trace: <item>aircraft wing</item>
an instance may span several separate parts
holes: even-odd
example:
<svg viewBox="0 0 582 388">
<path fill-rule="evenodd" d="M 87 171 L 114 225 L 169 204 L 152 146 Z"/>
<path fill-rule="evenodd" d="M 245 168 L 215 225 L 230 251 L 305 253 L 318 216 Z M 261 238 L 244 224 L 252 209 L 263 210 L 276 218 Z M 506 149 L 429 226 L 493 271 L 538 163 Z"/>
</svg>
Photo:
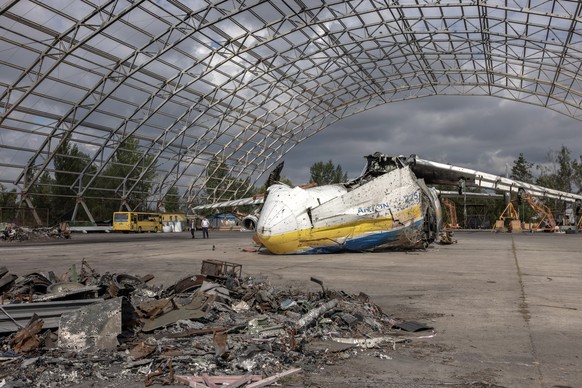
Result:
<svg viewBox="0 0 582 388">
<path fill-rule="evenodd" d="M 412 166 L 412 169 L 418 178 L 423 178 L 427 184 L 455 185 L 463 184 L 467 187 L 477 187 L 497 190 L 510 193 L 522 190 L 536 197 L 557 199 L 570 202 L 582 201 L 582 195 L 575 194 L 547 188 L 538 185 L 527 183 L 504 177 L 462 167 L 416 158 Z"/>
<path fill-rule="evenodd" d="M 480 192 L 464 192 L 460 194 L 458 191 L 451 191 L 437 190 L 439 196 L 445 198 L 461 198 L 465 197 L 485 199 L 497 199 L 504 198 L 503 194 L 492 193 L 488 192 L 478 193 Z"/>
<path fill-rule="evenodd" d="M 264 203 L 264 195 L 260 195 L 262 196 L 257 196 L 227 201 L 210 204 L 200 205 L 193 207 L 193 210 L 204 210 L 221 208 L 226 207 L 232 207 L 248 205 L 258 205 Z"/>
</svg>

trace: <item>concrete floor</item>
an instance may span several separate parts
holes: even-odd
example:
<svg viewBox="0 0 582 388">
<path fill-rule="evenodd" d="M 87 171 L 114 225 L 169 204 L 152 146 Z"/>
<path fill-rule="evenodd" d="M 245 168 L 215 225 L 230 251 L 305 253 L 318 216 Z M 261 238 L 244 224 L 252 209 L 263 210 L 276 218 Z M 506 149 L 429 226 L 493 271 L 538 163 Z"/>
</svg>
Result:
<svg viewBox="0 0 582 388">
<path fill-rule="evenodd" d="M 321 279 L 327 287 L 352 293 L 364 292 L 386 313 L 395 317 L 423 322 L 435 326 L 435 338 L 419 340 L 422 345 L 394 351 L 391 360 L 382 360 L 364 370 L 344 366 L 328 370 L 344 380 L 347 386 L 369 379 L 371 386 L 426 386 L 582 387 L 582 307 L 580 301 L 582 269 L 582 235 L 564 234 L 509 234 L 485 232 L 456 232 L 457 245 L 433 245 L 427 251 L 361 253 L 328 255 L 279 256 L 241 251 L 254 246 L 247 232 L 211 232 L 211 239 L 191 239 L 189 233 L 127 235 L 123 234 L 75 234 L 72 239 L 43 242 L 0 243 L 0 264 L 16 274 L 53 270 L 57 274 L 63 273 L 73 264 L 79 266 L 84 257 L 97 272 L 128 273 L 138 275 L 155 274 L 154 284 L 169 286 L 186 275 L 199 273 L 202 259 L 215 259 L 235 262 L 243 265 L 243 275 L 266 276 L 274 284 L 307 288 L 317 292 L 319 285 L 309 281 L 311 276 Z"/>
</svg>

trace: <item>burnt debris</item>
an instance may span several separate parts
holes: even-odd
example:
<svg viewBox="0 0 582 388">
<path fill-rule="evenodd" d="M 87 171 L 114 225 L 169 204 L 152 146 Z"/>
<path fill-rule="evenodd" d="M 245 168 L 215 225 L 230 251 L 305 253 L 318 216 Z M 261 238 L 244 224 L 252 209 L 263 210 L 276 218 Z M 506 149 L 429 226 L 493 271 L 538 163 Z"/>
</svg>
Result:
<svg viewBox="0 0 582 388">
<path fill-rule="evenodd" d="M 71 238 L 71 231 L 68 222 L 63 222 L 53 227 L 42 227 L 32 228 L 24 227 L 14 224 L 5 224 L 2 231 L 0 229 L 0 241 L 7 242 L 17 242 L 31 240 L 63 239 L 67 239 Z"/>
<path fill-rule="evenodd" d="M 200 273 L 181 278 L 168 288 L 149 285 L 155 275 L 99 274 L 84 259 L 78 268 L 74 265 L 58 278 L 53 272 L 13 275 L 6 267 L 0 267 L 0 382 L 40 387 L 75 385 L 85 381 L 114 381 L 121 376 L 143 382 L 146 386 L 154 384 L 180 384 L 200 386 L 236 385 L 242 387 L 265 386 L 301 371 L 316 373 L 319 367 L 345 359 L 364 351 L 373 351 L 386 357 L 385 352 L 395 351 L 397 344 L 410 341 L 413 337 L 403 331 L 403 322 L 387 315 L 363 293 L 355 295 L 325 287 L 317 277 L 310 280 L 321 286 L 321 293 L 289 288 L 277 288 L 262 276 L 243 276 L 242 266 L 231 262 L 212 260 L 203 261 Z"/>
</svg>

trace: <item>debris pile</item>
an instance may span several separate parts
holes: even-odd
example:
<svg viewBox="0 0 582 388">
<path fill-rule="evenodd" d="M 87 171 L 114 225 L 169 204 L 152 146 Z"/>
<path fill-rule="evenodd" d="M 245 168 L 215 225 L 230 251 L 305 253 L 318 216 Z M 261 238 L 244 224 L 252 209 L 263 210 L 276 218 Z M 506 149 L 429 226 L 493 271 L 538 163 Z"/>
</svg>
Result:
<svg viewBox="0 0 582 388">
<path fill-rule="evenodd" d="M 453 239 L 454 233 L 454 231 L 450 229 L 444 229 L 440 231 L 440 236 L 439 243 L 442 245 L 448 245 L 457 243 L 457 239 Z"/>
<path fill-rule="evenodd" d="M 112 381 L 124 377 L 142 380 L 147 385 L 181 383 L 192 386 L 265 386 L 298 371 L 316 372 L 319 367 L 357 354 L 356 349 L 372 349 L 381 356 L 396 349 L 396 344 L 411 340 L 404 332 L 433 329 L 422 324 L 403 322 L 389 317 L 363 293 L 353 294 L 326 288 L 320 279 L 310 278 L 321 287 L 321 291 L 312 292 L 291 288 L 275 288 L 266 278 L 259 276 L 243 276 L 241 264 L 206 259 L 202 264 L 201 273 L 186 276 L 168 288 L 149 286 L 154 275 L 99 274 L 83 259 L 79 270 L 73 265 L 64 275 L 34 273 L 23 276 L 12 275 L 6 267 L 0 268 L 0 381 L 20 382 L 29 386 L 65 386 L 89 380 Z"/>
<path fill-rule="evenodd" d="M 0 233 L 0 241 L 12 242 L 16 242 L 29 240 L 50 239 L 57 239 L 61 238 L 68 239 L 71 237 L 71 233 L 69 225 L 67 222 L 62 222 L 58 226 L 52 227 L 28 228 L 19 226 L 15 224 L 7 224 Z"/>
</svg>

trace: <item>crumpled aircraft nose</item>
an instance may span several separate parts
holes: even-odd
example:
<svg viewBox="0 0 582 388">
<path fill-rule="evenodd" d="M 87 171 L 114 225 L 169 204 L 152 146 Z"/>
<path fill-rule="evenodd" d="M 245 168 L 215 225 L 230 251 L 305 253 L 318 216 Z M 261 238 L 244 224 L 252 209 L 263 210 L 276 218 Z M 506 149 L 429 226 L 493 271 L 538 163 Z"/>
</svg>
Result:
<svg viewBox="0 0 582 388">
<path fill-rule="evenodd" d="M 267 236 L 281 234 L 297 230 L 298 227 L 296 215 L 291 211 L 291 208 L 283 201 L 277 200 L 275 201 L 270 201 L 269 206 L 263 209 L 260 216 L 257 227 L 257 232 Z"/>
</svg>

